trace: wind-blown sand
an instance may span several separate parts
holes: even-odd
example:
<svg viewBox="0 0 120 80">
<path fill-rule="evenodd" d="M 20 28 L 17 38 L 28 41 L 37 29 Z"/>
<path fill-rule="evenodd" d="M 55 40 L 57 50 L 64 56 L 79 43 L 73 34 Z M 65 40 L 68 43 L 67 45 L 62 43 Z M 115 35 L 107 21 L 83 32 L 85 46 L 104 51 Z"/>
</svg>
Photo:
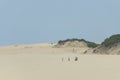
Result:
<svg viewBox="0 0 120 80">
<path fill-rule="evenodd" d="M 69 48 L 52 48 L 54 47 L 50 44 L 36 44 L 34 45 L 20 45 L 12 46 L 0 47 L 0 80 L 120 80 L 120 56 L 116 55 L 80 55 L 79 52 L 76 52 Z M 78 61 L 75 61 L 75 57 L 78 57 Z M 70 58 L 70 61 L 68 61 L 68 58 Z"/>
</svg>

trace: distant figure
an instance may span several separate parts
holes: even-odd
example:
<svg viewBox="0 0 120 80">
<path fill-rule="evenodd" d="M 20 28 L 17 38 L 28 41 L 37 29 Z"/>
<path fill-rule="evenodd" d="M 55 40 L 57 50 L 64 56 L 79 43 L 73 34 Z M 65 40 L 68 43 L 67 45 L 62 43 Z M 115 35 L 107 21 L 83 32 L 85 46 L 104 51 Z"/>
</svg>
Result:
<svg viewBox="0 0 120 80">
<path fill-rule="evenodd" d="M 74 54 L 75 51 L 74 47 L 72 51 L 73 51 Z"/>
<path fill-rule="evenodd" d="M 70 61 L 70 58 L 68 58 L 68 61 Z"/>
<path fill-rule="evenodd" d="M 62 63 L 64 60 L 64 58 L 62 58 Z"/>
<path fill-rule="evenodd" d="M 78 61 L 78 57 L 75 57 L 75 61 Z"/>
</svg>

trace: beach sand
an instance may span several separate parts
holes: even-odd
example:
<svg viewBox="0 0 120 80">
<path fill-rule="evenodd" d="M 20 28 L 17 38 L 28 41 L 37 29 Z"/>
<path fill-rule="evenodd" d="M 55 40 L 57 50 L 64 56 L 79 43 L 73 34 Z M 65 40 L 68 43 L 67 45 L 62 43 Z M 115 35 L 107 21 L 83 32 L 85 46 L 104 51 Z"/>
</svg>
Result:
<svg viewBox="0 0 120 80">
<path fill-rule="evenodd" d="M 50 44 L 36 44 L 32 45 L 20 45 L 10 46 L 0 47 L 0 80 L 120 80 L 120 56 L 116 55 L 81 55 L 78 53 L 74 53 L 72 50 L 63 48 L 52 48 L 54 47 Z M 78 60 L 76 62 L 75 59 L 77 56 Z"/>
</svg>

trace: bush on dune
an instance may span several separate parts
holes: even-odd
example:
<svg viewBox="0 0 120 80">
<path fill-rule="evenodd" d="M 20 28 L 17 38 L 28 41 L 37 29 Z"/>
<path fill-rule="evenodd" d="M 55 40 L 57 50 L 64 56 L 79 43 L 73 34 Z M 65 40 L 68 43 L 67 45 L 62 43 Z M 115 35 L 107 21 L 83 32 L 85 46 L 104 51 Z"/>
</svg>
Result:
<svg viewBox="0 0 120 80">
<path fill-rule="evenodd" d="M 98 46 L 96 43 L 87 41 L 83 39 L 78 39 L 72 38 L 74 39 L 70 39 L 62 40 L 58 41 L 59 46 L 60 45 L 63 45 L 67 42 L 72 42 L 76 41 L 81 42 L 85 42 L 86 43 L 88 47 L 94 48 Z"/>
<path fill-rule="evenodd" d="M 115 34 L 117 35 L 112 35 L 112 36 L 104 40 L 104 41 L 101 45 L 106 47 L 110 47 L 116 44 L 120 43 L 120 34 Z"/>
<path fill-rule="evenodd" d="M 93 42 L 86 41 L 86 42 L 88 46 L 89 47 L 94 48 L 98 46 L 99 45 Z"/>
</svg>

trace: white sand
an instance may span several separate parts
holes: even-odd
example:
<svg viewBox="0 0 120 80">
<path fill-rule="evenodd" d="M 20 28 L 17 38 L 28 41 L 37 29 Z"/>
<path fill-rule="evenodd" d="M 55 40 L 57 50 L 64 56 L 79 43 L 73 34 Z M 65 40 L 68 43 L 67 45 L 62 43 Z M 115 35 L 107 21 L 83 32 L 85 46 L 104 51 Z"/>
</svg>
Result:
<svg viewBox="0 0 120 80">
<path fill-rule="evenodd" d="M 81 55 L 70 52 L 69 49 L 67 50 L 59 48 L 51 48 L 51 45 L 47 44 L 38 44 L 34 45 L 29 45 L 16 46 L 0 47 L 0 80 L 120 80 L 120 56 L 111 55 Z M 77 55 L 78 59 L 79 57 L 78 61 L 74 61 L 74 59 Z M 70 61 L 68 61 L 68 58 L 70 58 Z M 64 59 L 62 63 L 62 58 Z"/>
</svg>

